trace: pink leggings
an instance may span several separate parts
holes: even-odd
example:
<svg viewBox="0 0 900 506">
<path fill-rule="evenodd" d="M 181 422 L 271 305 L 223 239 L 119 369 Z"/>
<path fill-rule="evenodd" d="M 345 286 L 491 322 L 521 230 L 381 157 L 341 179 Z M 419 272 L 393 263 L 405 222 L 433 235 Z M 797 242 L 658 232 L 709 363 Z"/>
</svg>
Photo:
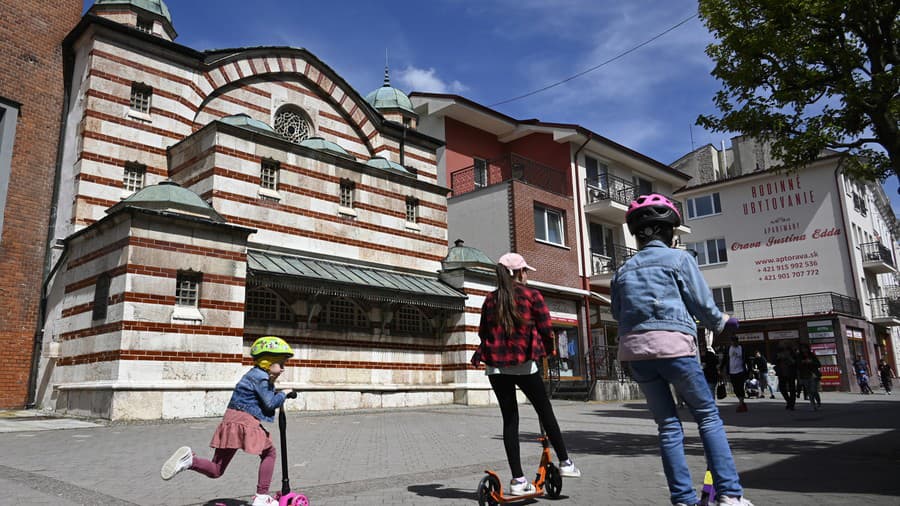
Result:
<svg viewBox="0 0 900 506">
<path fill-rule="evenodd" d="M 208 477 L 213 479 L 218 478 L 224 473 L 233 457 L 238 449 L 225 449 L 219 448 L 215 450 L 212 460 L 208 460 L 194 456 L 191 469 Z M 261 460 L 258 473 L 257 494 L 268 494 L 272 480 L 276 457 L 276 451 L 274 447 L 270 445 L 261 452 L 260 457 Z"/>
</svg>

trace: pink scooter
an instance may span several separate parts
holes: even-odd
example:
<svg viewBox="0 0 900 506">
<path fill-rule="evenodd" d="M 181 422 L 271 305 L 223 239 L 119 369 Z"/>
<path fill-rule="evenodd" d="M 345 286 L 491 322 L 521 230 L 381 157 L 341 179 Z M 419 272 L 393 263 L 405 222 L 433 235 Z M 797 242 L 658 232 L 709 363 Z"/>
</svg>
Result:
<svg viewBox="0 0 900 506">
<path fill-rule="evenodd" d="M 309 506 L 309 499 L 304 495 L 291 491 L 288 473 L 286 433 L 286 417 L 283 404 L 279 411 L 278 422 L 280 437 L 281 458 L 282 472 L 282 488 L 280 492 L 276 493 L 275 498 L 278 502 L 280 506 Z M 292 392 L 287 395 L 287 398 L 296 398 L 298 393 Z"/>
</svg>

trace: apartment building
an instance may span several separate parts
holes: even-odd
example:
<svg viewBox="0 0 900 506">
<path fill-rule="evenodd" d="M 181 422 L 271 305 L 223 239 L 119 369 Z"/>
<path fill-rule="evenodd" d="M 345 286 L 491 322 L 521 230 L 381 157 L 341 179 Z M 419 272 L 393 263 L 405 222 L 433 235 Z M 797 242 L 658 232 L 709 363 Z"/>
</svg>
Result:
<svg viewBox="0 0 900 506">
<path fill-rule="evenodd" d="M 447 253 L 447 188 L 438 184 L 437 153 L 443 142 L 416 129 L 418 118 L 405 95 L 391 86 L 386 72 L 384 85 L 363 97 L 321 60 L 306 50 L 287 47 L 254 47 L 201 51 L 178 44 L 172 15 L 163 0 L 97 0 L 63 40 L 66 98 L 50 238 L 51 255 L 34 392 L 40 406 L 66 413 L 115 419 L 143 419 L 212 416 L 222 413 L 236 381 L 251 363 L 246 350 L 257 337 L 273 334 L 285 338 L 297 351 L 280 383 L 302 392 L 289 409 L 342 409 L 451 403 L 465 397 L 466 381 L 458 381 L 467 361 L 459 334 L 445 331 L 463 318 L 465 295 L 438 278 Z"/>
<path fill-rule="evenodd" d="M 825 152 L 814 164 L 796 170 L 781 168 L 766 147 L 746 137 L 735 137 L 729 150 L 705 145 L 675 162 L 673 166 L 696 177 L 689 186 L 675 193 L 684 203 L 691 234 L 681 237 L 685 247 L 697 252 L 697 259 L 720 307 L 743 320 L 738 337 L 749 351 L 758 350 L 771 359 L 783 343 L 792 346 L 808 342 L 823 364 L 822 385 L 829 388 L 858 391 L 851 366 L 856 356 L 862 356 L 872 367 L 883 357 L 895 365 L 900 308 L 897 287 L 897 221 L 880 185 L 854 181 L 841 171 L 841 153 Z"/>
</svg>

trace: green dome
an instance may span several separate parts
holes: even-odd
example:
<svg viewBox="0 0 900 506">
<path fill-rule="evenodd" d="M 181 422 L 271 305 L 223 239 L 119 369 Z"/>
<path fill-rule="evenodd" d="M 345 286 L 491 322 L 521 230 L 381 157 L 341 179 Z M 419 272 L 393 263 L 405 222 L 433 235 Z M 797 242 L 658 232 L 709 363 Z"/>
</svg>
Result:
<svg viewBox="0 0 900 506">
<path fill-rule="evenodd" d="M 107 210 L 107 214 L 129 207 L 162 211 L 166 211 L 203 217 L 213 221 L 224 222 L 224 218 L 195 193 L 182 187 L 174 181 L 168 180 L 155 185 L 145 187 Z"/>
<path fill-rule="evenodd" d="M 268 133 L 277 134 L 273 128 L 264 122 L 257 120 L 244 113 L 240 113 L 233 115 L 224 117 L 218 120 L 231 125 L 245 128 L 249 128 L 264 131 Z"/>
<path fill-rule="evenodd" d="M 493 269 L 496 263 L 492 260 L 483 252 L 476 248 L 464 246 L 464 241 L 458 238 L 454 243 L 455 245 L 448 250 L 448 254 L 442 262 L 443 268 L 447 269 L 455 267 L 480 267 Z"/>
<path fill-rule="evenodd" d="M 390 82 L 388 69 L 385 67 L 385 76 L 383 86 L 373 91 L 366 96 L 365 100 L 376 109 L 402 109 L 411 113 L 415 113 L 411 102 L 407 95 L 398 89 L 391 87 Z"/>
<path fill-rule="evenodd" d="M 366 162 L 366 165 L 372 167 L 382 169 L 391 169 L 405 173 L 410 175 L 410 172 L 403 166 L 398 163 L 389 160 L 383 157 L 373 157 Z"/>
<path fill-rule="evenodd" d="M 300 145 L 309 148 L 330 153 L 339 156 L 356 160 L 355 157 L 351 155 L 343 148 L 337 144 L 319 137 L 310 137 L 298 143 Z"/>
<path fill-rule="evenodd" d="M 165 3 L 161 0 L 95 0 L 94 5 L 113 5 L 120 4 L 131 5 L 142 9 L 152 13 L 157 14 L 163 17 L 171 23 L 172 21 L 169 11 Z"/>
</svg>

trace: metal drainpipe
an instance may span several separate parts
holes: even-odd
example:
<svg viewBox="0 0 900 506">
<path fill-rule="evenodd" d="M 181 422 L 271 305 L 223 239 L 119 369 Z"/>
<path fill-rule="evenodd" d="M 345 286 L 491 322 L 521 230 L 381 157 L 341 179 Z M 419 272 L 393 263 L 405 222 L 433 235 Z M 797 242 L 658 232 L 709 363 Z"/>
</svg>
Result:
<svg viewBox="0 0 900 506">
<path fill-rule="evenodd" d="M 860 311 L 864 319 L 863 306 L 864 302 L 860 298 L 857 283 L 858 276 L 857 275 L 855 261 L 851 244 L 851 234 L 847 227 L 846 216 L 846 211 L 844 205 L 844 193 L 841 189 L 839 178 L 839 173 L 843 159 L 840 159 L 837 166 L 834 171 L 836 187 L 839 193 L 838 200 L 841 212 L 842 225 L 844 230 L 845 244 L 847 248 L 853 280 L 852 284 L 855 296 L 859 304 Z M 852 390 L 852 384 L 848 374 L 847 379 L 847 386 Z M 864 351 L 868 356 L 868 349 L 864 346 Z M 845 367 L 848 359 L 845 355 Z M 844 376 L 842 373 L 842 380 Z"/>
<path fill-rule="evenodd" d="M 589 133 L 586 140 L 576 151 L 573 156 L 575 172 L 574 176 L 576 179 L 573 185 L 575 189 L 576 206 L 581 226 L 578 227 L 578 240 L 582 250 L 581 260 L 583 276 L 581 276 L 582 289 L 586 289 L 590 293 L 590 285 L 588 280 L 586 256 L 584 250 L 584 221 L 583 208 L 581 202 L 581 188 L 578 184 L 578 155 L 592 139 L 592 134 Z M 586 326 L 588 349 L 588 358 L 587 363 L 590 369 L 591 379 L 593 380 L 594 367 L 592 349 L 593 351 L 593 343 L 590 320 L 590 296 L 589 294 L 584 297 L 585 322 Z"/>
</svg>

